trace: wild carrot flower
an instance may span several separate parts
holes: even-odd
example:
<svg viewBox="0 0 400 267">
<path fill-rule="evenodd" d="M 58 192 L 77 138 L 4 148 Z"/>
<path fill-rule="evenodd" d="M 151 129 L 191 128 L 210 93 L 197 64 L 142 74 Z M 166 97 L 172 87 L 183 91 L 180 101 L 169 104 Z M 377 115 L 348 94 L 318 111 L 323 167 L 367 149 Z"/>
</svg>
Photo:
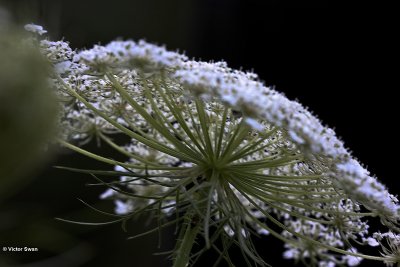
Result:
<svg viewBox="0 0 400 267">
<path fill-rule="evenodd" d="M 357 250 L 361 244 L 374 246 L 383 241 L 370 233 L 366 217 L 379 217 L 384 226 L 393 232 L 399 233 L 399 201 L 349 153 L 332 129 L 323 126 L 320 121 L 298 102 L 289 100 L 282 94 L 260 82 L 256 74 L 230 69 L 225 62 L 205 62 L 189 60 L 186 56 L 143 41 L 114 41 L 104 46 L 98 45 L 86 50 L 72 51 L 67 42 L 41 40 L 40 47 L 54 67 L 53 85 L 59 97 L 63 114 L 59 120 L 65 130 L 59 142 L 66 147 L 89 157 L 114 166 L 114 170 L 72 170 L 90 173 L 107 188 L 100 198 L 114 200 L 116 205 L 113 222 L 124 222 L 140 213 L 147 213 L 158 220 L 160 228 L 176 223 L 181 227 L 173 256 L 174 266 L 186 266 L 194 263 L 203 252 L 211 248 L 220 253 L 220 259 L 232 264 L 228 249 L 235 244 L 240 248 L 248 265 L 266 265 L 251 240 L 251 235 L 271 235 L 285 242 L 284 258 L 297 260 L 311 266 L 357 265 L 363 259 L 379 260 L 389 264 L 398 261 L 398 256 L 392 256 L 398 244 L 394 242 L 384 249 L 382 257 L 365 255 Z M 128 158 L 125 162 L 119 161 L 89 152 L 78 146 L 93 139 L 100 140 Z M 204 238 L 206 247 L 195 253 L 190 253 L 196 238 Z M 107 182 L 98 176 L 119 177 L 119 181 Z M 122 134 L 129 139 L 122 145 L 117 139 Z M 221 240 L 222 247 L 216 246 L 216 240 Z"/>
</svg>

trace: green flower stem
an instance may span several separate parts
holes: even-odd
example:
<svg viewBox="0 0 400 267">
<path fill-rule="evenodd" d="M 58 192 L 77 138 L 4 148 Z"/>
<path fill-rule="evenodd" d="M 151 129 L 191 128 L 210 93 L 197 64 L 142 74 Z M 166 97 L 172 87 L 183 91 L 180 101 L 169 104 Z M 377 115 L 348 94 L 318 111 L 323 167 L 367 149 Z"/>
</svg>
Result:
<svg viewBox="0 0 400 267">
<path fill-rule="evenodd" d="M 86 156 L 94 159 L 98 161 L 113 165 L 119 165 L 126 168 L 145 170 L 149 168 L 148 166 L 131 164 L 118 161 L 106 158 L 95 154 L 80 148 L 71 144 L 60 139 L 58 139 L 58 142 L 62 145 L 74 151 Z M 187 167 L 174 167 L 162 166 L 156 167 L 158 166 L 152 166 L 151 169 L 156 170 L 188 170 L 191 168 Z"/>
<path fill-rule="evenodd" d="M 126 134 L 130 137 L 135 139 L 140 142 L 152 148 L 160 151 L 169 155 L 189 161 L 193 161 L 194 160 L 181 152 L 164 145 L 158 142 L 153 139 L 149 139 L 132 131 L 125 127 L 120 124 L 96 108 L 71 88 L 63 81 L 61 77 L 58 77 L 58 81 L 63 85 L 65 89 L 69 94 L 77 99 L 83 103 L 87 108 L 95 113 L 121 131 Z"/>
<path fill-rule="evenodd" d="M 208 189 L 207 195 L 203 196 L 205 197 L 207 201 L 206 206 L 206 213 L 204 223 L 204 234 L 206 246 L 207 249 L 209 249 L 211 244 L 209 236 L 209 226 L 211 219 L 211 211 L 213 200 L 213 196 L 217 182 L 218 184 L 219 175 L 218 171 L 213 171 L 210 178 L 211 185 L 209 191 Z"/>
<path fill-rule="evenodd" d="M 165 102 L 167 106 L 176 120 L 178 121 L 180 125 L 187 135 L 193 142 L 201 153 L 205 156 L 207 155 L 207 154 L 204 149 L 199 143 L 187 124 L 181 111 L 181 108 L 177 107 L 177 106 L 172 98 L 171 94 L 165 94 L 163 90 L 156 84 L 156 88 Z"/>
<path fill-rule="evenodd" d="M 156 82 L 156 88 L 165 102 L 171 112 L 180 125 L 187 135 L 199 149 L 205 158 L 208 156 L 205 150 L 206 145 L 202 138 L 202 137 L 196 123 L 195 122 L 189 105 L 182 105 L 182 107 L 178 107 L 171 93 L 169 93 L 168 86 L 162 77 L 161 83 L 165 89 L 165 93 L 160 86 Z M 197 138 L 187 124 L 182 111 L 184 108 L 190 115 L 192 122 L 193 126 L 196 130 Z M 202 145 L 197 141 L 198 138 Z"/>
<path fill-rule="evenodd" d="M 260 207 L 245 193 L 239 189 L 238 190 L 245 198 L 262 212 L 268 219 L 281 228 L 298 237 L 302 239 L 306 240 L 315 245 L 323 247 L 329 250 L 343 254 L 357 257 L 361 257 L 365 259 L 380 261 L 384 261 L 385 259 L 384 257 L 372 256 L 348 251 L 327 245 L 311 238 L 303 235 L 292 230 L 287 227 L 274 218 Z M 256 223 L 267 230 L 275 236 L 285 242 L 290 243 L 289 240 L 281 236 L 261 222 L 250 213 L 251 212 L 245 211 L 249 216 L 253 218 Z"/>
<path fill-rule="evenodd" d="M 181 240 L 178 240 L 177 245 L 175 252 L 176 252 L 176 257 L 173 264 L 173 267 L 184 267 L 188 266 L 190 258 L 191 251 L 194 244 L 197 236 L 199 233 L 201 228 L 201 224 L 194 222 L 196 216 L 191 213 L 193 212 L 189 212 L 186 216 L 184 224 L 182 226 L 181 233 L 183 236 Z"/>
<path fill-rule="evenodd" d="M 188 106 L 187 111 L 191 120 L 191 122 L 200 141 L 204 149 L 206 146 L 206 145 L 202 135 L 198 126 L 198 122 L 195 119 L 195 117 L 190 107 L 189 108 Z M 206 151 L 206 155 L 207 157 L 207 153 Z"/>
<path fill-rule="evenodd" d="M 327 203 L 339 200 L 343 197 L 338 196 L 327 198 L 316 198 L 308 199 L 290 198 L 281 197 L 275 196 L 268 192 L 269 193 L 267 193 L 261 189 L 257 188 L 246 182 L 242 180 L 237 182 L 237 178 L 230 177 L 228 181 L 232 181 L 235 185 L 239 185 L 246 189 L 250 192 L 252 196 L 256 196 L 261 200 L 268 202 L 270 201 L 274 201 L 286 203 L 293 205 L 297 203 Z M 275 192 L 279 194 L 279 191 Z"/>
<path fill-rule="evenodd" d="M 179 140 L 170 133 L 168 129 L 164 126 L 159 124 L 146 110 L 135 101 L 115 78 L 112 74 L 107 73 L 106 76 L 109 79 L 113 86 L 118 92 L 136 111 L 162 135 L 172 143 L 181 153 L 185 154 L 189 161 L 198 164 L 201 162 L 197 155 L 194 151 L 187 147 Z"/>
<path fill-rule="evenodd" d="M 257 147 L 268 138 L 269 138 L 274 135 L 278 131 L 276 127 L 270 131 L 262 136 L 261 137 L 257 136 L 254 138 L 247 144 L 241 148 L 236 151 L 228 161 L 228 162 L 232 162 L 236 160 L 247 156 L 262 150 L 280 141 L 280 138 L 276 137 L 274 141 L 268 143 L 260 147 Z"/>
<path fill-rule="evenodd" d="M 157 166 L 162 167 L 162 165 L 157 164 L 153 162 L 147 160 L 142 157 L 129 152 L 124 149 L 116 144 L 109 138 L 100 132 L 98 132 L 98 136 L 104 141 L 108 144 L 113 148 L 124 155 L 134 159 L 143 163 L 150 166 Z"/>
<path fill-rule="evenodd" d="M 203 155 L 207 155 L 204 149 L 197 141 L 197 139 L 190 129 L 186 122 L 184 114 L 182 112 L 183 109 L 189 109 L 191 108 L 187 105 L 183 105 L 179 106 L 177 105 L 173 95 L 168 89 L 168 85 L 164 83 L 161 80 L 161 84 L 163 84 L 165 89 L 165 92 L 157 82 L 155 85 L 156 90 L 160 93 L 160 95 L 176 120 L 178 121 L 180 125 L 187 135 L 193 142 L 201 152 Z"/>
<path fill-rule="evenodd" d="M 267 137 L 264 137 L 256 142 L 253 140 L 243 147 L 238 149 L 237 153 L 233 153 L 232 157 L 228 160 L 228 162 L 232 162 L 238 159 L 246 157 L 255 153 L 259 152 L 280 142 L 281 138 L 278 136 L 275 137 L 275 140 L 271 141 L 270 141 L 266 144 L 259 146 L 262 142 L 264 142 L 266 138 L 270 138 L 274 134 L 277 132 L 274 130 L 270 130 L 272 131 L 265 136 Z"/>
<path fill-rule="evenodd" d="M 227 180 L 238 190 L 242 193 L 244 191 L 250 195 L 252 196 L 256 196 L 261 200 L 266 202 L 267 203 L 271 203 L 271 198 L 270 195 L 267 199 L 263 196 L 266 194 L 261 191 L 251 187 L 244 185 L 242 180 L 238 181 L 240 180 L 230 177 L 226 176 Z M 323 209 L 308 205 L 303 205 L 301 204 L 297 201 L 293 199 L 289 199 L 277 198 L 276 199 L 272 199 L 272 201 L 278 202 L 279 203 L 281 202 L 286 203 L 299 208 L 311 210 L 318 212 L 326 213 L 328 211 Z M 374 213 L 366 213 L 348 212 L 344 212 L 332 210 L 332 214 L 337 215 L 354 216 L 358 216 L 362 217 L 367 216 L 372 216 L 370 215 Z"/>
<path fill-rule="evenodd" d="M 221 157 L 222 161 L 221 160 L 221 165 L 224 165 L 228 163 L 228 159 L 231 157 L 233 152 L 248 134 L 250 129 L 249 126 L 245 125 L 243 121 L 242 121 L 238 124 L 237 124 L 234 131 L 228 140 L 223 150 Z"/>
<path fill-rule="evenodd" d="M 259 160 L 255 160 L 247 162 L 233 164 L 232 167 L 250 167 L 251 170 L 255 170 L 256 168 L 263 169 L 271 167 L 287 165 L 288 164 L 295 161 L 297 162 L 301 162 L 300 156 L 282 156 L 282 157 L 275 160 L 272 160 L 268 158 L 263 159 Z"/>
<path fill-rule="evenodd" d="M 293 183 L 289 183 L 284 181 L 280 182 L 276 180 L 277 181 L 273 181 L 265 179 L 263 182 L 270 185 L 281 187 L 304 188 L 302 189 L 333 189 L 333 187 L 331 184 L 325 183 L 307 184 Z M 256 179 L 252 177 L 248 179 L 254 179 L 252 180 Z M 293 176 L 296 177 L 298 176 Z"/>
<path fill-rule="evenodd" d="M 201 100 L 197 99 L 196 98 L 195 105 L 196 103 L 196 108 L 198 115 L 202 132 L 203 134 L 206 146 L 205 148 L 207 152 L 208 160 L 209 162 L 213 162 L 215 159 L 214 153 L 211 140 L 210 137 L 208 125 L 209 125 L 209 118 L 205 112 L 205 108 Z"/>
<path fill-rule="evenodd" d="M 228 112 L 228 108 L 226 107 L 225 106 L 221 122 L 221 126 L 219 130 L 219 135 L 216 148 L 216 156 L 219 157 L 221 152 L 222 144 L 224 136 L 224 131 L 226 123 Z"/>
<path fill-rule="evenodd" d="M 265 184 L 261 182 L 249 181 L 249 178 L 247 184 L 250 186 L 254 186 L 254 188 L 258 188 L 264 191 L 280 194 L 283 193 L 287 193 L 287 195 L 291 195 L 298 196 L 296 195 L 302 196 L 313 195 L 311 196 L 321 195 L 326 196 L 333 195 L 337 196 L 339 194 L 338 193 L 334 191 L 330 191 L 326 192 L 325 191 L 319 192 L 319 191 L 299 190 L 292 190 L 280 187 L 276 187 L 265 185 Z"/>
<path fill-rule="evenodd" d="M 244 259 L 249 267 L 251 265 L 249 260 L 254 261 L 255 265 L 259 265 L 264 266 L 266 265 L 262 258 L 258 254 L 255 248 L 249 239 L 245 237 L 243 233 L 242 234 L 242 229 L 246 229 L 245 222 L 242 215 L 246 213 L 246 209 L 243 204 L 238 198 L 236 194 L 230 189 L 230 183 L 226 181 L 223 184 L 224 190 L 226 193 L 226 200 L 230 208 L 232 215 L 230 222 L 232 223 L 231 227 L 235 233 L 236 241 L 240 249 Z"/>
<path fill-rule="evenodd" d="M 145 91 L 145 95 L 149 102 L 150 102 L 152 109 L 162 121 L 165 125 L 168 125 L 166 127 L 171 129 L 174 133 L 176 137 L 177 135 L 181 141 L 182 140 L 191 150 L 196 152 L 196 155 L 199 151 L 189 142 L 188 142 L 187 138 L 183 137 L 179 131 L 173 127 L 170 127 L 170 123 L 168 120 L 161 111 L 154 100 L 150 90 L 147 85 L 147 82 L 144 82 L 146 90 Z M 171 112 L 171 108 L 169 106 L 169 108 Z"/>
<path fill-rule="evenodd" d="M 263 188 L 268 190 L 271 189 L 272 191 L 276 190 L 280 192 L 284 192 L 296 194 L 302 194 L 325 195 L 338 195 L 337 191 L 314 191 L 316 190 L 310 191 L 311 186 L 309 189 L 306 184 L 301 187 L 296 187 L 299 189 L 290 188 L 286 188 L 286 184 L 280 184 L 282 185 L 277 187 L 272 184 L 269 184 L 268 178 L 264 180 L 253 177 L 252 178 L 252 174 L 245 173 L 233 172 L 234 176 L 242 179 L 251 185 L 255 187 Z M 289 181 L 291 177 L 293 177 L 292 181 L 295 182 L 298 176 L 289 176 L 285 176 Z M 330 188 L 332 187 L 328 187 L 326 188 Z"/>
<path fill-rule="evenodd" d="M 155 175 L 147 174 L 143 174 L 132 172 L 111 171 L 105 170 L 89 169 L 85 169 L 73 168 L 61 166 L 54 166 L 54 168 L 66 170 L 73 172 L 89 174 L 101 175 L 106 176 L 119 176 L 117 177 L 124 176 L 134 177 L 136 178 L 128 181 L 120 181 L 110 182 L 113 183 L 119 183 L 117 184 L 129 183 L 129 181 L 132 181 L 140 179 L 146 179 L 150 181 L 149 177 L 156 178 L 162 177 L 163 178 L 167 178 L 171 180 L 181 180 L 186 177 L 188 176 L 186 175 L 179 175 L 173 174 L 169 172 L 163 172 L 159 174 Z M 157 183 L 164 186 L 168 186 L 168 184 L 160 182 Z"/>
<path fill-rule="evenodd" d="M 273 175 L 257 173 L 249 171 L 243 170 L 240 168 L 233 169 L 235 168 L 231 167 L 230 166 L 229 172 L 230 172 L 236 175 L 244 175 L 251 178 L 251 179 L 256 180 L 268 182 L 270 181 L 279 182 L 284 182 L 286 181 L 291 182 L 318 180 L 323 178 L 323 176 L 321 175 L 304 175 L 300 176 L 278 175 Z M 286 184 L 283 185 L 286 186 Z M 304 186 L 306 185 L 301 185 Z"/>
<path fill-rule="evenodd" d="M 209 233 L 210 222 L 212 225 L 211 215 L 212 213 L 211 208 L 213 200 L 213 195 L 215 188 L 219 176 L 218 172 L 212 172 L 208 178 L 209 182 L 203 182 L 202 185 L 198 185 L 193 197 L 195 202 L 194 207 L 196 208 L 186 211 L 185 220 L 182 226 L 178 241 L 175 250 L 176 256 L 173 267 L 184 267 L 188 266 L 191 255 L 192 248 L 199 233 L 203 229 L 206 245 L 206 249 L 210 248 L 213 241 L 210 240 Z"/>
</svg>

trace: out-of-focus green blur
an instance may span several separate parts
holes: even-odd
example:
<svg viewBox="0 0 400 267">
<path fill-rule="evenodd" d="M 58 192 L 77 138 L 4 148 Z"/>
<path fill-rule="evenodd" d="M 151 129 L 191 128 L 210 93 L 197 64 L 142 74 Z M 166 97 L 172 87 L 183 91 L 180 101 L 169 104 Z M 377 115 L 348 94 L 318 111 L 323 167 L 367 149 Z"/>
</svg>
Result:
<svg viewBox="0 0 400 267">
<path fill-rule="evenodd" d="M 29 36 L 10 24 L 0 26 L 0 200 L 14 191 L 23 186 L 27 178 L 31 177 L 32 173 L 45 158 L 47 154 L 45 150 L 47 144 L 55 132 L 56 100 L 47 82 L 48 76 L 48 65 L 40 54 L 39 50 L 33 43 L 28 41 Z"/>
</svg>

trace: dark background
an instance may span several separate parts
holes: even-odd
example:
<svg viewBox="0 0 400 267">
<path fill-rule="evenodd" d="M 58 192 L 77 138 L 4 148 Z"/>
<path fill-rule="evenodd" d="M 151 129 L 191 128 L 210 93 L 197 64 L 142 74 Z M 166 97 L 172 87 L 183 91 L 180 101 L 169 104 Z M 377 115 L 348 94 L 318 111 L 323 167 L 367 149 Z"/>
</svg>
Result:
<svg viewBox="0 0 400 267">
<path fill-rule="evenodd" d="M 398 128 L 396 91 L 398 86 L 395 76 L 397 46 L 393 16 L 372 6 L 368 9 L 344 7 L 334 8 L 326 1 L 304 2 L 300 4 L 278 1 L 201 0 L 197 1 L 181 0 L 118 0 L 110 1 L 98 0 L 4 1 L 20 23 L 33 22 L 45 26 L 54 40 L 64 37 L 74 48 L 89 47 L 98 42 L 104 44 L 118 37 L 137 39 L 144 38 L 148 41 L 167 45 L 168 49 L 185 51 L 188 56 L 204 60 L 226 60 L 231 67 L 255 71 L 267 85 L 273 85 L 291 99 L 297 99 L 321 118 L 324 123 L 335 128 L 337 133 L 360 160 L 395 194 L 399 193 L 400 183 L 397 174 Z M 111 204 L 104 201 L 99 202 L 98 196 L 104 189 L 84 186 L 89 182 L 93 182 L 90 177 L 53 169 L 53 165 L 97 168 L 99 164 L 72 153 L 63 152 L 43 169 L 34 180 L 0 206 L 0 245 L 39 247 L 40 253 L 0 253 L 0 266 L 11 264 L 22 264 L 31 266 L 170 266 L 163 256 L 152 256 L 151 252 L 172 249 L 174 228 L 164 232 L 162 249 L 157 249 L 157 234 L 127 242 L 126 237 L 152 227 L 144 225 L 145 218 L 129 225 L 127 234 L 119 226 L 89 227 L 68 224 L 53 220 L 58 217 L 82 220 L 101 221 L 106 220 L 85 207 L 75 198 L 79 198 L 103 208 L 110 208 Z M 271 237 L 264 240 L 256 240 L 261 254 L 274 266 L 290 266 L 293 262 L 281 260 L 282 244 Z M 361 266 L 379 266 L 373 262 L 365 262 Z M 207 265 L 206 258 L 199 266 Z M 92 143 L 90 149 L 98 149 Z"/>
</svg>

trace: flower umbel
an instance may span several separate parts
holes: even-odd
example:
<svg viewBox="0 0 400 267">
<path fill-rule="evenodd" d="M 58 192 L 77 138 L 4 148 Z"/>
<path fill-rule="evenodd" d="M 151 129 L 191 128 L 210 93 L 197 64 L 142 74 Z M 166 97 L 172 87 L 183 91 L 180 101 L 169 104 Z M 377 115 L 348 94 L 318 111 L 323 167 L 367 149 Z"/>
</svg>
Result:
<svg viewBox="0 0 400 267">
<path fill-rule="evenodd" d="M 393 263 L 395 256 L 368 256 L 357 251 L 360 244 L 375 245 L 379 243 L 370 235 L 365 217 L 377 215 L 390 231 L 399 232 L 399 201 L 349 154 L 332 129 L 327 128 L 298 102 L 288 100 L 285 96 L 261 83 L 255 74 L 230 69 L 225 62 L 210 63 L 190 60 L 185 56 L 143 41 L 115 41 L 105 46 L 97 45 L 92 49 L 73 52 L 67 43 L 42 40 L 39 45 L 55 69 L 52 82 L 59 99 L 63 114 L 59 120 L 65 131 L 59 142 L 64 146 L 89 157 L 114 166 L 114 170 L 71 170 L 89 173 L 109 189 L 100 197 L 115 199 L 117 220 L 111 222 L 125 222 L 138 214 L 148 213 L 159 221 L 159 229 L 175 223 L 179 226 L 178 240 L 172 258 L 175 266 L 193 265 L 205 250 L 214 249 L 221 255 L 216 264 L 223 259 L 232 266 L 228 248 L 234 245 L 239 246 L 248 265 L 267 265 L 257 251 L 250 237 L 259 234 L 269 234 L 285 242 L 285 258 L 299 260 L 311 266 L 357 265 L 363 258 Z M 128 157 L 126 162 L 118 161 L 86 151 L 78 146 L 94 138 Z M 192 245 L 199 236 L 205 239 L 205 248 L 192 253 Z M 116 175 L 120 180 L 110 182 L 103 180 Z M 123 134 L 130 140 L 122 144 L 119 139 Z M 216 245 L 216 240 L 221 240 L 222 248 Z"/>
</svg>

